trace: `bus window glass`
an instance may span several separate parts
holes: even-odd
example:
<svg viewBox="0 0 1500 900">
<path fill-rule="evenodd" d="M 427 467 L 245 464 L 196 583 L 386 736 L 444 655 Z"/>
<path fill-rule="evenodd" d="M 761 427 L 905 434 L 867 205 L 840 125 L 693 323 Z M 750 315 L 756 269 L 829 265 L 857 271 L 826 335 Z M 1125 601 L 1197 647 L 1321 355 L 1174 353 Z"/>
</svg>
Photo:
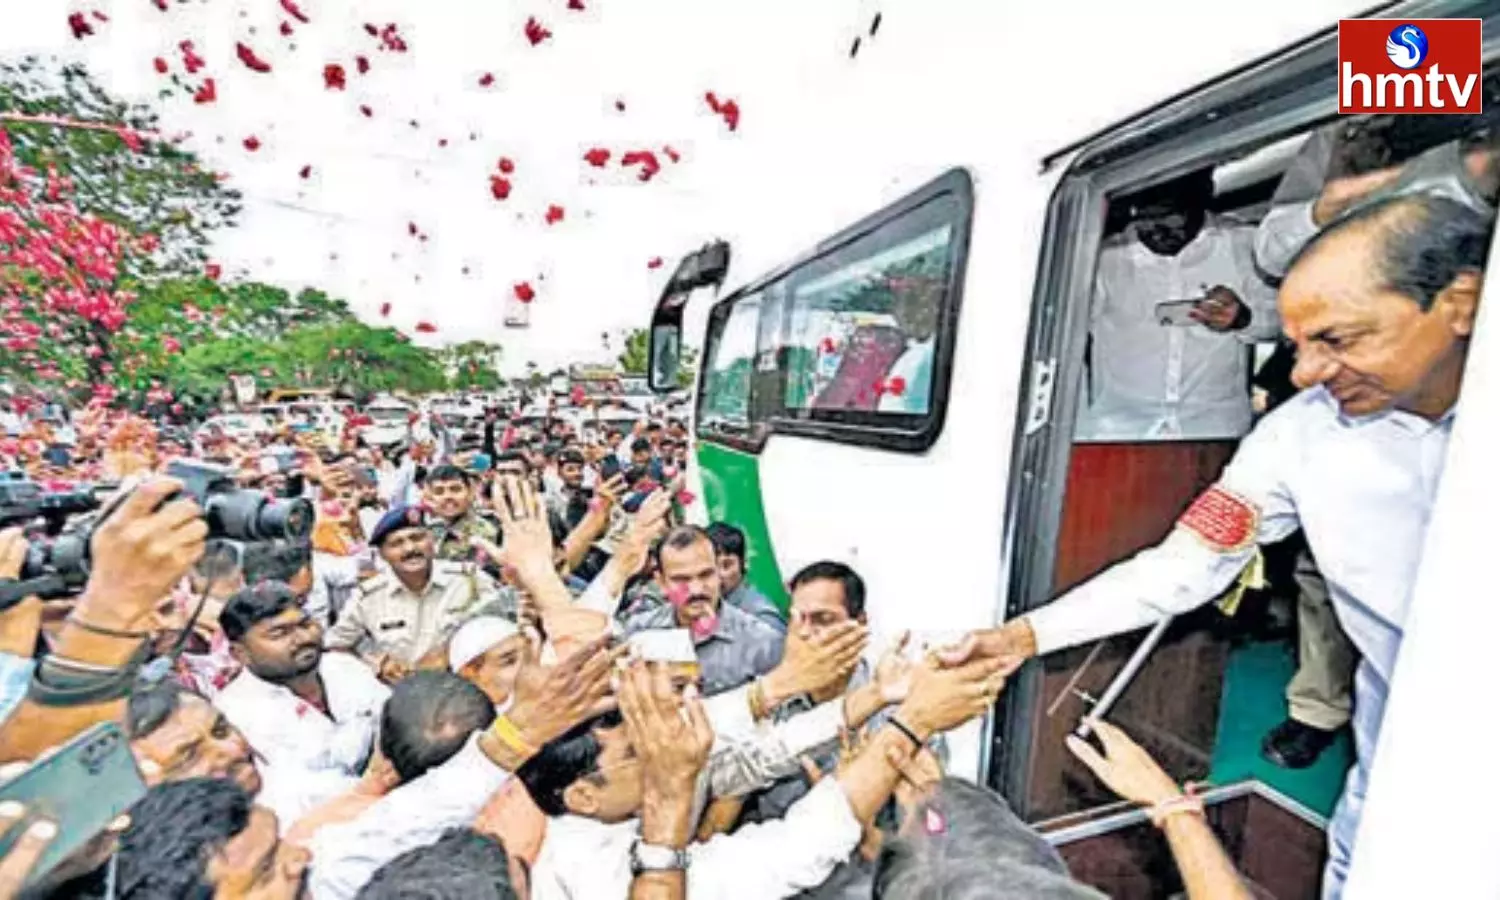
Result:
<svg viewBox="0 0 1500 900">
<path fill-rule="evenodd" d="M 749 428 L 750 387 L 756 354 L 761 302 L 760 295 L 755 295 L 737 301 L 730 311 L 720 333 L 711 339 L 711 346 L 706 364 L 699 415 L 702 427 L 741 430 Z"/>
<path fill-rule="evenodd" d="M 931 411 L 935 346 L 950 278 L 954 248 L 954 227 L 947 223 L 913 235 L 906 221 L 899 219 L 822 261 L 821 271 L 793 286 L 784 349 L 785 382 L 784 403 L 788 413 L 843 410 L 925 416 Z"/>
</svg>

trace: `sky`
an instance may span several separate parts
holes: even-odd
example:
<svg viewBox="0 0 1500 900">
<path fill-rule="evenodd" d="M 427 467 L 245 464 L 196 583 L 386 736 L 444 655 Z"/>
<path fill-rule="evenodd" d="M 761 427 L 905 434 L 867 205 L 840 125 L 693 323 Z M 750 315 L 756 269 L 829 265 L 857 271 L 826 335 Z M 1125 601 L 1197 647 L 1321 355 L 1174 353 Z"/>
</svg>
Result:
<svg viewBox="0 0 1500 900">
<path fill-rule="evenodd" d="M 4 59 L 33 52 L 81 62 L 115 95 L 151 103 L 162 116 L 164 133 L 190 132 L 186 145 L 246 196 L 239 227 L 216 234 L 212 254 L 229 278 L 252 278 L 296 289 L 311 285 L 347 299 L 362 319 L 396 325 L 427 345 L 482 337 L 505 345 L 505 371 L 613 358 L 625 329 L 644 326 L 675 259 L 713 237 L 778 226 L 764 204 L 747 220 L 771 182 L 815 201 L 826 166 L 862 166 L 877 174 L 900 163 L 877 153 L 830 157 L 818 131 L 838 127 L 840 109 L 866 127 L 885 122 L 848 48 L 880 12 L 887 33 L 928 0 L 582 0 L 582 12 L 551 0 L 296 0 L 310 22 L 298 23 L 277 0 L 165 0 L 166 12 L 150 0 L 42 0 L 8 11 L 0 42 Z M 1225 53 L 1149 60 L 1154 79 L 1102 79 L 1087 63 L 1125 44 L 1149 45 L 1163 27 L 1138 5 L 1100 4 L 1062 44 L 1077 60 L 1075 77 L 1051 83 L 1059 102 L 1104 93 L 1141 106 L 1159 98 L 1161 83 L 1177 89 L 1265 46 L 1235 48 L 1233 34 L 1213 31 L 1214 4 L 1158 2 L 1174 31 L 1216 35 Z M 189 81 L 214 76 L 218 102 L 196 106 L 187 96 L 155 99 L 167 79 L 152 67 L 157 56 L 181 74 L 181 40 L 191 40 L 208 67 Z M 1039 8 L 981 0 L 940 0 L 948 9 L 963 9 L 1004 54 L 1008 23 L 1024 26 Z M 647 184 L 617 165 L 622 150 L 652 149 L 665 168 Z M 526 280 L 536 290 L 526 329 L 505 326 L 515 284 Z M 1107 123 L 1082 112 L 1070 134 L 1029 135 L 1038 153 Z M 514 161 L 513 192 L 503 203 L 490 195 L 489 180 L 502 156 Z M 364 24 L 396 23 L 408 52 L 383 52 Z M 69 33 L 67 13 L 97 10 L 110 17 L 82 41 Z M 740 105 L 741 122 L 733 133 L 703 99 L 709 90 Z M 255 73 L 236 59 L 235 43 L 246 42 L 272 69 Z M 322 71 L 329 62 L 345 66 L 347 90 L 326 90 Z M 1290 37 L 1305 29 L 1308 3 L 1268 0 L 1267 6 L 1298 10 Z M 527 41 L 524 24 L 533 16 L 553 34 L 537 47 Z M 594 146 L 613 151 L 607 170 L 593 169 L 582 158 Z M 553 203 L 565 209 L 563 221 L 548 226 L 542 217 Z M 945 52 L 940 28 L 927 44 L 934 53 Z M 413 334 L 418 320 L 436 325 L 435 335 Z M 369 57 L 370 73 L 357 74 L 355 56 Z M 973 106 L 954 106 L 953 115 L 975 116 Z M 665 158 L 665 145 L 681 153 L 680 164 Z M 252 135 L 261 143 L 253 153 L 242 144 Z M 922 66 L 920 54 L 900 64 Z"/>
</svg>

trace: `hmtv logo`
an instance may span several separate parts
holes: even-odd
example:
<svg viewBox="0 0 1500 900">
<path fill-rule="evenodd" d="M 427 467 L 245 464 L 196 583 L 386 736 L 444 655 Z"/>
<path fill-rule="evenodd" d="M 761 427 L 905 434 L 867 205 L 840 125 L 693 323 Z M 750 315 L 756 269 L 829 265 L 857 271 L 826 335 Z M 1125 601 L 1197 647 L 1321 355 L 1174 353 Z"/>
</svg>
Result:
<svg viewBox="0 0 1500 900">
<path fill-rule="evenodd" d="M 1482 28 L 1480 19 L 1348 19 L 1339 21 L 1338 44 L 1338 111 L 1343 114 L 1479 114 L 1482 110 Z"/>
</svg>

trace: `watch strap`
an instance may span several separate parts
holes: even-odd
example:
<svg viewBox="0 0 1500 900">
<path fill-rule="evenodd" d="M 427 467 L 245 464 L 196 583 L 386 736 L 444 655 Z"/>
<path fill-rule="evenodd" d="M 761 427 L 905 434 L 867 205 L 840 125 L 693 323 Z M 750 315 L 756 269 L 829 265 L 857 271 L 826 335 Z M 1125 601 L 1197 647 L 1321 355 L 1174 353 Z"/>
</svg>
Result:
<svg viewBox="0 0 1500 900">
<path fill-rule="evenodd" d="M 632 845 L 630 855 L 632 874 L 636 875 L 649 872 L 685 871 L 688 867 L 689 855 L 685 849 L 648 844 L 638 839 Z"/>
</svg>

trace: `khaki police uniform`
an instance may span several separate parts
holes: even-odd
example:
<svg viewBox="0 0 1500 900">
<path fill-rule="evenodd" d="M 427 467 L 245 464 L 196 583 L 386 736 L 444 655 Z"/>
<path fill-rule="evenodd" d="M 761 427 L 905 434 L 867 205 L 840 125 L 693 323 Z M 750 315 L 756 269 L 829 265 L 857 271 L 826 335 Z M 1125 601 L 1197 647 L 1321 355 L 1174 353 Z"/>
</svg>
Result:
<svg viewBox="0 0 1500 900">
<path fill-rule="evenodd" d="M 500 531 L 498 525 L 471 510 L 452 524 L 439 522 L 431 526 L 436 540 L 436 557 L 441 560 L 468 562 L 476 557 L 470 542 L 473 537 L 482 538 L 498 546 L 500 542 Z"/>
<path fill-rule="evenodd" d="M 414 666 L 423 656 L 443 644 L 462 623 L 478 615 L 498 615 L 514 621 L 518 604 L 514 589 L 503 587 L 472 564 L 436 560 L 427 586 L 420 594 L 410 591 L 393 573 L 387 572 L 362 583 L 326 637 L 327 649 L 354 651 L 369 656 L 386 656 Z"/>
</svg>

